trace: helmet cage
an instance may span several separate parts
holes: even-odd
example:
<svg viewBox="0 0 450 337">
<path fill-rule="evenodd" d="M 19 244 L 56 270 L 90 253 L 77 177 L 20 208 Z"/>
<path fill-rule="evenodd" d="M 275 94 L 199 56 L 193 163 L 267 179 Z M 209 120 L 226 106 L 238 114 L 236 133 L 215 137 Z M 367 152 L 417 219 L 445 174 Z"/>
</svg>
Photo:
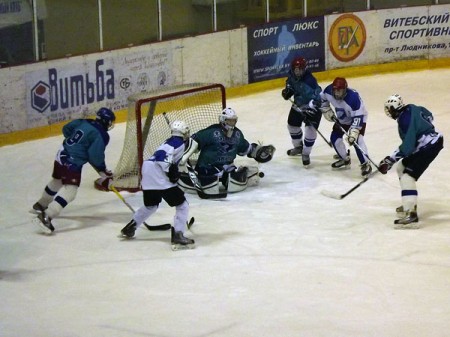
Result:
<svg viewBox="0 0 450 337">
<path fill-rule="evenodd" d="M 337 100 L 343 100 L 345 97 L 347 93 L 348 84 L 345 78 L 338 77 L 336 77 L 332 84 L 332 91 L 333 97 Z"/>
<path fill-rule="evenodd" d="M 177 136 L 181 137 L 185 140 L 189 138 L 190 136 L 190 129 L 186 124 L 184 121 L 176 120 L 177 121 L 173 121 L 170 126 L 171 130 L 171 135 L 173 136 Z"/>
<path fill-rule="evenodd" d="M 230 108 L 225 108 L 219 117 L 219 122 L 222 127 L 226 133 L 227 137 L 231 137 L 232 134 L 237 122 L 238 118 L 234 110 Z"/>
<path fill-rule="evenodd" d="M 401 96 L 397 94 L 394 94 L 387 99 L 384 105 L 384 110 L 386 115 L 391 118 L 393 119 L 397 119 L 401 112 L 405 106 L 405 105 Z"/>
</svg>

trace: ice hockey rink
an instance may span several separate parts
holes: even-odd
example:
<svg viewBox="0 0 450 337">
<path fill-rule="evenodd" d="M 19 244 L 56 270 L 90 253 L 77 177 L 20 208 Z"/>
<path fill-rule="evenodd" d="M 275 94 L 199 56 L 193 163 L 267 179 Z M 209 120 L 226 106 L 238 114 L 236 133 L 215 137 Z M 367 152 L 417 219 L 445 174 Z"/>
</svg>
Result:
<svg viewBox="0 0 450 337">
<path fill-rule="evenodd" d="M 61 136 L 0 148 L 0 159 L 2 195 L 0 233 L 0 336 L 5 337 L 175 337 L 267 337 L 445 337 L 450 335 L 450 183 L 448 142 L 450 133 L 450 68 L 348 78 L 349 86 L 359 91 L 369 111 L 366 139 L 370 157 L 377 163 L 400 144 L 396 122 L 384 115 L 383 104 L 388 95 L 400 93 L 406 102 L 425 106 L 434 113 L 436 128 L 446 136 L 444 149 L 418 182 L 420 230 L 393 230 L 396 207 L 400 205 L 400 189 L 394 168 L 386 175 L 377 174 L 343 200 L 330 199 L 321 194 L 322 189 L 343 193 L 361 181 L 357 157 L 352 149 L 352 169 L 332 172 L 333 152 L 319 136 L 311 156 L 312 165 L 305 170 L 299 158 L 287 158 L 286 151 L 291 146 L 286 124 L 290 104 L 282 99 L 279 88 L 245 97 L 228 100 L 228 105 L 238 111 L 238 124 L 248 140 L 274 144 L 277 149 L 273 160 L 260 166 L 265 175 L 258 186 L 230 196 L 222 201 L 202 200 L 192 193 L 187 196 L 195 222 L 188 235 L 196 240 L 196 250 L 173 252 L 170 248 L 170 233 L 139 229 L 134 240 L 118 238 L 119 230 L 132 218 L 129 209 L 112 193 L 95 191 L 92 184 L 97 175 L 93 169 L 86 165 L 77 198 L 55 221 L 55 235 L 47 236 L 34 224 L 28 211 L 49 180 L 54 156 L 62 140 Z M 107 163 L 114 169 L 122 149 L 125 124 L 118 124 L 111 132 L 111 142 L 107 150 Z M 172 223 L 174 210 L 163 203 L 148 224 Z M 141 194 L 122 193 L 134 208 L 141 206 Z M 328 137 L 332 124 L 323 119 L 319 130 Z M 247 158 L 238 158 L 237 164 L 253 163 Z"/>
</svg>

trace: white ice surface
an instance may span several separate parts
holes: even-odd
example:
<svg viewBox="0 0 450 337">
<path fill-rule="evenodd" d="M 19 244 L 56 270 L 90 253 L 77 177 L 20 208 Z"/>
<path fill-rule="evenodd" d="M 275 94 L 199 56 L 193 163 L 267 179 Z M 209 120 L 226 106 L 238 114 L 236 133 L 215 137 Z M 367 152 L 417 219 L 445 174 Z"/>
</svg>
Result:
<svg viewBox="0 0 450 337">
<path fill-rule="evenodd" d="M 281 87 L 270 91 L 227 101 L 239 114 L 238 124 L 249 140 L 274 144 L 278 149 L 272 162 L 261 165 L 265 175 L 259 186 L 228 197 L 225 201 L 206 201 L 188 193 L 190 215 L 197 219 L 189 235 L 196 240 L 196 250 L 171 252 L 169 232 L 151 232 L 140 228 L 134 241 L 118 238 L 119 231 L 130 219 L 130 211 L 114 194 L 95 191 L 91 183 L 98 175 L 89 167 L 85 167 L 83 181 L 76 200 L 54 222 L 57 231 L 51 236 L 43 235 L 31 221 L 30 207 L 39 197 L 50 176 L 54 156 L 62 138 L 56 137 L 0 148 L 0 164 L 2 195 L 0 214 L 0 337 L 96 337 L 249 336 L 354 337 L 450 337 L 450 272 L 449 151 L 444 149 L 418 182 L 421 230 L 400 231 L 393 229 L 394 211 L 400 204 L 400 190 L 394 169 L 385 176 L 378 174 L 343 200 L 330 199 L 320 193 L 323 189 L 343 193 L 361 180 L 356 155 L 352 152 L 352 169 L 340 173 L 330 170 L 333 152 L 319 137 L 311 155 L 312 165 L 308 170 L 302 167 L 300 158 L 287 158 L 286 151 L 291 146 L 286 126 L 289 103 L 280 98 Z M 450 68 L 349 79 L 349 84 L 361 93 L 370 113 L 366 136 L 370 156 L 377 162 L 392 152 L 399 143 L 395 122 L 384 115 L 382 102 L 391 94 L 400 93 L 405 101 L 428 107 L 434 114 L 437 128 L 445 134 L 445 147 L 450 139 Z M 112 140 L 107 152 L 107 162 L 114 168 L 122 150 L 124 123 L 111 130 Z M 171 222 L 175 210 L 163 203 L 148 223 L 157 224 Z M 136 208 L 141 205 L 141 194 L 124 193 L 125 198 Z M 323 119 L 319 130 L 328 137 L 332 124 Z M 249 163 L 247 157 L 237 162 Z"/>
</svg>

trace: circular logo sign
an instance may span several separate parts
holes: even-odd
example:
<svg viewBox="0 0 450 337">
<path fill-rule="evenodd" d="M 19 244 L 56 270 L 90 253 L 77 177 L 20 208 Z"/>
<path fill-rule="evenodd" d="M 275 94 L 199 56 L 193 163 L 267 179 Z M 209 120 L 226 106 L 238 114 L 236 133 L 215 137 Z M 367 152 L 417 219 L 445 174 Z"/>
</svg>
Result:
<svg viewBox="0 0 450 337">
<path fill-rule="evenodd" d="M 366 40 L 366 31 L 363 22 L 356 16 L 352 14 L 344 14 L 336 19 L 330 29 L 328 37 L 328 42 L 330 50 L 336 59 L 343 62 L 348 62 L 354 60 L 360 55 L 364 48 Z"/>
</svg>

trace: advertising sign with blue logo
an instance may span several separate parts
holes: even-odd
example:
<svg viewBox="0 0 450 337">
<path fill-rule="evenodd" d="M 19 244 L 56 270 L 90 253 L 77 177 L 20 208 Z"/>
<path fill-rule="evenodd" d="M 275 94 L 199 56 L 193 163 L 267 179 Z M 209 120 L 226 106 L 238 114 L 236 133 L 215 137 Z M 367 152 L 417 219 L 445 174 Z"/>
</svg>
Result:
<svg viewBox="0 0 450 337">
<path fill-rule="evenodd" d="M 290 64 L 295 57 L 302 56 L 308 60 L 308 68 L 312 71 L 321 71 L 325 70 L 325 38 L 324 17 L 315 17 L 269 24 L 261 26 L 253 27 L 247 29 L 248 46 L 248 73 L 249 83 L 278 78 L 287 76 Z"/>
<path fill-rule="evenodd" d="M 115 111 L 127 108 L 127 99 L 131 94 L 153 90 L 161 86 L 167 86 L 172 84 L 173 78 L 171 71 L 172 67 L 172 56 L 170 51 L 166 49 L 159 49 L 151 52 L 122 55 L 105 58 L 86 60 L 81 59 L 63 64 L 59 67 L 53 67 L 32 72 L 26 73 L 27 102 L 28 126 L 35 126 L 47 125 L 77 118 L 91 117 L 99 107 L 105 106 Z"/>
</svg>

